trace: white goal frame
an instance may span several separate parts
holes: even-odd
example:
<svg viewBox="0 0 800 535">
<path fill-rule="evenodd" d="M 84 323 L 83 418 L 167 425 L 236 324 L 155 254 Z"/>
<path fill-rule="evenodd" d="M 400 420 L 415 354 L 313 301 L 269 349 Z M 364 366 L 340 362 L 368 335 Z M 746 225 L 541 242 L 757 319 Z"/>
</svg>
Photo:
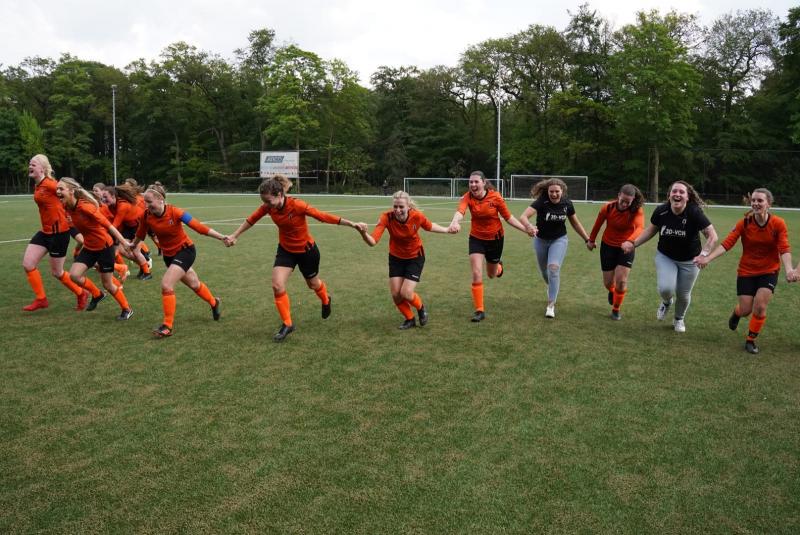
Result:
<svg viewBox="0 0 800 535">
<path fill-rule="evenodd" d="M 530 199 L 530 188 L 537 182 L 545 179 L 554 178 L 558 178 L 562 180 L 567 184 L 568 190 L 568 196 L 571 200 L 588 201 L 588 176 L 584 175 L 530 175 L 512 174 L 510 180 L 510 188 L 509 197 L 513 199 Z"/>
<path fill-rule="evenodd" d="M 454 190 L 454 179 L 450 177 L 405 177 L 403 180 L 403 191 L 412 196 L 417 196 L 411 190 L 411 185 L 415 182 L 431 182 L 446 183 L 445 190 L 449 190 L 449 197 L 453 199 L 455 195 Z M 418 195 L 422 197 L 427 195 Z"/>
</svg>

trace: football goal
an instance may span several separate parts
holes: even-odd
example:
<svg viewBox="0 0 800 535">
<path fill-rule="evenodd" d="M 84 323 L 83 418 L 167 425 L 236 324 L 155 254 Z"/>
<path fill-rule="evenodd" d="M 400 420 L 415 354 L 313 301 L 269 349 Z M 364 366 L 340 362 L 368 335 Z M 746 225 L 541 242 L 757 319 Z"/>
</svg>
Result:
<svg viewBox="0 0 800 535">
<path fill-rule="evenodd" d="M 582 176 L 544 175 L 518 175 L 512 174 L 510 180 L 510 193 L 509 197 L 515 199 L 530 199 L 533 186 L 539 181 L 551 178 L 557 178 L 562 180 L 567 186 L 567 195 L 571 200 L 588 201 L 588 176 Z"/>
<path fill-rule="evenodd" d="M 414 177 L 406 177 L 403 181 L 403 190 L 412 196 L 420 197 L 423 196 L 447 197 L 454 198 L 453 182 L 453 178 L 436 178 Z"/>
</svg>

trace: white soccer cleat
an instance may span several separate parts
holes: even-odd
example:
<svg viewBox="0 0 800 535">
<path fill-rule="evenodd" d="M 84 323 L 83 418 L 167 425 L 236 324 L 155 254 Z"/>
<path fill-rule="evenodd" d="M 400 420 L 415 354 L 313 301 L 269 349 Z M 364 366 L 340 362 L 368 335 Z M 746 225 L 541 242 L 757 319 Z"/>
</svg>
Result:
<svg viewBox="0 0 800 535">
<path fill-rule="evenodd" d="M 555 318 L 555 306 L 553 305 L 549 305 L 546 307 L 545 316 L 547 318 Z"/>
<path fill-rule="evenodd" d="M 673 301 L 671 297 L 669 303 L 665 303 L 662 301 L 659 306 L 656 313 L 656 320 L 660 321 L 664 320 L 666 313 Z"/>
<path fill-rule="evenodd" d="M 673 324 L 675 332 L 684 333 L 686 330 L 685 324 L 683 319 L 677 319 L 677 318 L 673 320 Z"/>
</svg>

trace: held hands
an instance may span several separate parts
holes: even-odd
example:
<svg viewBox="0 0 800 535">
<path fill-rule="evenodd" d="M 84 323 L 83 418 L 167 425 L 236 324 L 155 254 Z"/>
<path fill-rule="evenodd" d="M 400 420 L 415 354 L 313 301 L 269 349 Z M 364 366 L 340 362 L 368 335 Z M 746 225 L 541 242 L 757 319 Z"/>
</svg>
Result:
<svg viewBox="0 0 800 535">
<path fill-rule="evenodd" d="M 526 228 L 526 233 L 527 233 L 529 237 L 536 237 L 538 234 L 538 229 L 536 226 L 532 225 L 527 225 Z"/>
<path fill-rule="evenodd" d="M 786 279 L 788 283 L 796 282 L 800 281 L 800 269 L 795 269 L 786 273 Z"/>
<path fill-rule="evenodd" d="M 227 247 L 231 247 L 235 245 L 237 240 L 237 239 L 231 236 L 223 236 L 222 240 L 225 246 Z"/>
<path fill-rule="evenodd" d="M 586 243 L 587 250 L 591 251 L 595 249 L 596 248 L 596 244 L 594 241 L 588 240 Z"/>
<path fill-rule="evenodd" d="M 368 227 L 367 223 L 363 222 L 357 222 L 359 223 L 355 223 L 353 228 L 355 228 L 359 233 L 363 234 L 367 233 L 368 229 Z"/>
<path fill-rule="evenodd" d="M 693 260 L 693 262 L 698 268 L 703 269 L 709 264 L 710 260 L 708 256 L 706 255 L 698 255 Z M 787 274 L 787 278 L 788 276 L 790 274 Z"/>
<path fill-rule="evenodd" d="M 459 232 L 460 230 L 460 224 L 457 222 L 451 222 L 451 223 L 448 227 L 448 233 L 455 234 Z"/>
</svg>

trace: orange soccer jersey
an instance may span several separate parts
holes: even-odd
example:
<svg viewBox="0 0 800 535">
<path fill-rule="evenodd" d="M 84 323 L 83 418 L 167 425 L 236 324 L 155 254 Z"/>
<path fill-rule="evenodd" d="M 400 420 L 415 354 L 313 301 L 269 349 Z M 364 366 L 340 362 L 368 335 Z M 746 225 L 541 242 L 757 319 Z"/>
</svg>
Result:
<svg viewBox="0 0 800 535">
<path fill-rule="evenodd" d="M 624 241 L 633 241 L 640 235 L 644 227 L 644 213 L 641 207 L 635 212 L 628 210 L 620 211 L 617 207 L 617 201 L 615 200 L 607 203 L 599 212 L 594 225 L 590 233 L 590 241 L 595 242 L 601 226 L 606 221 L 606 227 L 602 236 L 602 242 L 610 246 L 616 247 L 620 247 Z"/>
<path fill-rule="evenodd" d="M 135 227 L 138 225 L 142 212 L 138 206 L 134 205 L 123 199 L 118 198 L 115 207 L 111 211 L 114 215 L 113 224 L 118 230 L 122 230 L 123 227 Z"/>
<path fill-rule="evenodd" d="M 488 190 L 482 199 L 477 199 L 468 192 L 462 196 L 457 211 L 464 214 L 469 207 L 471 218 L 471 225 L 470 236 L 484 240 L 493 240 L 498 239 L 504 235 L 503 225 L 499 218 L 501 215 L 506 221 L 512 216 L 502 196 L 494 190 Z"/>
<path fill-rule="evenodd" d="M 787 227 L 783 219 L 770 213 L 766 225 L 760 226 L 753 215 L 749 215 L 740 220 L 721 244 L 725 250 L 730 250 L 741 236 L 743 251 L 737 271 L 738 276 L 752 276 L 778 272 L 780 268 L 780 255 L 790 252 Z"/>
<path fill-rule="evenodd" d="M 393 211 L 388 211 L 382 214 L 376 227 L 372 233 L 372 237 L 378 242 L 384 231 L 388 229 L 390 238 L 389 245 L 389 253 L 394 256 L 403 259 L 415 258 L 424 254 L 422 241 L 419 235 L 420 228 L 430 231 L 433 225 L 421 212 L 412 209 L 408 211 L 408 216 L 405 222 L 398 221 L 395 217 Z"/>
<path fill-rule="evenodd" d="M 307 215 L 325 223 L 334 224 L 339 224 L 341 218 L 321 211 L 309 205 L 304 201 L 285 195 L 285 201 L 282 207 L 276 209 L 272 209 L 264 203 L 245 220 L 252 226 L 260 219 L 268 214 L 279 229 L 279 244 L 287 251 L 293 253 L 303 253 L 315 243 L 309 232 L 306 219 Z"/>
<path fill-rule="evenodd" d="M 67 231 L 69 227 L 66 217 L 64 208 L 61 202 L 56 195 L 57 180 L 49 177 L 45 177 L 35 186 L 33 198 L 38 207 L 42 228 L 42 232 L 46 234 L 53 234 Z"/>
<path fill-rule="evenodd" d="M 146 236 L 149 229 L 158 237 L 164 256 L 175 256 L 184 246 L 191 246 L 193 243 L 183 230 L 182 223 L 186 223 L 191 228 L 201 234 L 208 235 L 210 228 L 196 220 L 187 212 L 166 203 L 163 215 L 158 216 L 146 211 L 136 232 L 137 239 L 143 240 Z"/>
<path fill-rule="evenodd" d="M 112 226 L 108 219 L 102 215 L 99 209 L 91 202 L 79 199 L 75 207 L 67 210 L 74 226 L 83 236 L 84 242 L 84 248 L 91 251 L 99 251 L 113 244 L 113 240 L 109 234 L 107 229 Z"/>
</svg>

